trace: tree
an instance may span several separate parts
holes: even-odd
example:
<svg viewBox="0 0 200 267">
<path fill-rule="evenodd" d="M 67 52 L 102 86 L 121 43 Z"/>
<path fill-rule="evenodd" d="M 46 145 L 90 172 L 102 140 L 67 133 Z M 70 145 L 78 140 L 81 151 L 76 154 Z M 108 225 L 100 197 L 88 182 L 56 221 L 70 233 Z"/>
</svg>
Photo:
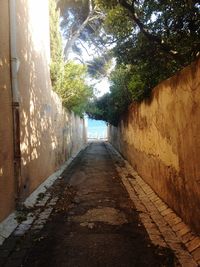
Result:
<svg viewBox="0 0 200 267">
<path fill-rule="evenodd" d="M 101 18 L 93 20 L 92 25 L 88 23 L 84 31 L 81 32 L 80 38 L 85 41 L 90 40 L 95 46 L 107 48 L 103 52 L 107 49 L 111 50 L 111 54 L 116 60 L 116 70 L 110 75 L 111 83 L 110 93 L 100 99 L 93 100 L 93 112 L 89 112 L 90 116 L 100 117 L 111 123 L 116 124 L 121 114 L 127 110 L 129 104 L 133 101 L 140 101 L 144 98 L 149 96 L 153 87 L 162 80 L 168 78 L 183 67 L 189 64 L 199 56 L 200 38 L 200 3 L 196 0 L 173 0 L 109 0 L 92 0 L 93 7 L 101 13 Z M 104 61 L 100 52 L 100 56 L 89 62 L 89 71 L 94 77 L 104 72 Z M 99 33 L 100 38 L 98 38 L 96 33 Z"/>
<path fill-rule="evenodd" d="M 117 59 L 118 64 L 128 64 L 134 66 L 135 75 L 140 77 L 143 81 L 145 85 L 145 90 L 150 92 L 153 87 L 162 80 L 169 77 L 184 66 L 191 63 L 199 55 L 200 39 L 200 19 L 199 15 L 200 5 L 196 5 L 197 1 L 190 1 L 190 5 L 187 1 L 171 1 L 167 0 L 151 1 L 120 1 L 120 7 L 125 6 L 125 10 L 129 10 L 127 16 L 130 17 L 130 12 L 135 11 L 135 16 L 140 13 L 141 20 L 146 31 L 153 37 L 151 38 L 144 33 L 138 25 L 137 21 L 135 21 L 131 32 L 130 28 L 130 24 L 128 24 L 125 37 L 122 35 L 116 35 L 114 25 L 116 25 L 116 17 L 114 14 L 110 19 L 112 23 L 107 22 L 107 27 L 111 35 L 112 31 L 116 41 L 116 45 L 114 49 L 114 54 Z M 173 47 L 173 51 L 176 51 L 176 56 L 173 56 L 171 52 L 160 45 L 160 44 L 154 37 L 156 36 L 161 40 L 161 42 L 169 47 Z M 119 13 L 119 5 L 107 13 L 114 13 L 114 10 L 118 10 L 117 22 L 118 21 L 121 13 L 121 18 L 124 17 L 124 9 Z M 133 7 L 129 7 L 131 2 Z M 130 18 L 129 22 L 134 18 Z M 130 3 L 125 5 L 125 2 Z M 145 93 L 144 95 L 149 95 Z"/>
<path fill-rule="evenodd" d="M 102 0 L 96 0 L 97 4 L 107 12 L 107 18 L 112 18 L 113 22 L 115 22 L 110 24 L 116 29 L 115 25 L 119 25 L 118 21 L 121 14 L 121 18 L 125 16 L 125 21 L 127 21 L 127 17 L 133 23 L 132 32 L 135 31 L 136 35 L 142 33 L 148 42 L 155 45 L 163 52 L 181 64 L 188 63 L 185 59 L 185 54 L 191 55 L 190 59 L 194 59 L 199 51 L 200 15 L 199 16 L 200 5 L 197 0 L 185 1 L 173 0 L 175 1 L 167 0 L 160 0 L 156 1 L 152 0 L 145 0 L 141 1 L 137 0 L 114 0 L 110 1 Z M 130 23 L 126 22 L 128 27 L 126 28 L 130 29 Z M 114 35 L 117 35 L 114 30 Z M 125 27 L 123 29 L 126 33 Z"/>
<path fill-rule="evenodd" d="M 92 97 L 93 91 L 91 87 L 86 83 L 87 68 L 81 64 L 69 61 L 66 64 L 64 61 L 62 44 L 62 40 L 59 28 L 60 12 L 55 8 L 57 8 L 55 0 L 50 0 L 49 4 L 50 16 L 50 37 L 51 59 L 50 69 L 51 75 L 51 79 L 53 88 L 58 94 L 61 97 L 63 105 L 66 108 L 73 111 L 80 116 L 83 116 L 88 100 Z"/>
<path fill-rule="evenodd" d="M 49 0 L 49 8 L 50 28 L 50 42 L 51 60 L 50 67 L 51 79 L 52 85 L 55 91 L 58 91 L 62 85 L 63 76 L 64 68 L 63 52 L 62 43 L 62 39 L 59 28 L 59 24 L 60 14 L 57 8 L 55 0 Z"/>
<path fill-rule="evenodd" d="M 110 89 L 110 93 L 108 93 L 98 99 L 94 99 L 90 104 L 86 110 L 88 116 L 94 119 L 98 119 L 106 121 L 111 124 L 117 126 L 121 114 L 127 111 L 127 107 L 134 101 L 139 101 L 143 99 L 145 91 L 144 88 L 144 84 L 140 77 L 135 75 L 135 71 L 131 65 L 127 66 L 123 66 L 121 65 L 112 72 L 110 80 L 111 84 Z"/>
<path fill-rule="evenodd" d="M 143 40 L 148 43 L 157 47 L 157 51 L 174 61 L 180 66 L 184 66 L 196 58 L 199 51 L 200 15 L 200 5 L 197 0 L 184 1 L 176 0 L 173 1 L 169 0 L 131 0 L 113 0 L 109 1 L 105 0 L 79 0 L 75 1 L 67 0 L 59 0 L 62 4 L 63 29 L 67 40 L 66 50 L 70 47 L 76 46 L 76 40 L 88 41 L 96 46 L 107 47 L 107 45 L 121 43 L 129 39 L 133 39 L 137 40 L 137 36 L 143 35 Z"/>
<path fill-rule="evenodd" d="M 99 79 L 110 76 L 109 75 L 109 70 L 111 69 L 112 61 L 112 54 L 110 53 L 105 53 L 98 57 L 94 57 L 92 60 L 88 61 L 86 61 L 86 64 L 88 68 L 88 74 L 95 79 Z"/>
<path fill-rule="evenodd" d="M 58 90 L 58 94 L 61 96 L 63 104 L 67 109 L 72 110 L 76 113 L 82 116 L 83 113 L 86 107 L 88 101 L 92 96 L 93 92 L 92 88 L 88 85 L 87 86 L 86 80 L 87 70 L 85 66 L 72 62 L 69 61 L 66 65 L 65 63 L 64 71 L 62 87 Z"/>
<path fill-rule="evenodd" d="M 61 9 L 62 22 L 61 25 L 65 39 L 66 39 L 66 44 L 64 50 L 65 60 L 67 60 L 71 50 L 81 50 L 76 48 L 80 46 L 85 47 L 81 42 L 86 42 L 96 44 L 100 44 L 101 43 L 96 41 L 101 38 L 101 34 L 99 31 L 99 26 L 104 16 L 104 15 L 94 2 L 96 1 L 88 0 L 79 0 L 75 1 L 67 0 L 59 0 L 58 5 Z"/>
</svg>

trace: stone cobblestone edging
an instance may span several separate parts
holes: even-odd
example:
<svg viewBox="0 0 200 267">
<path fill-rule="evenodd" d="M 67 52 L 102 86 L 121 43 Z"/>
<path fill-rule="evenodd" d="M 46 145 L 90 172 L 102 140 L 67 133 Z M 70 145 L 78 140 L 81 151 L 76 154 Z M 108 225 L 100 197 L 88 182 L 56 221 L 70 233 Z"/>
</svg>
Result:
<svg viewBox="0 0 200 267">
<path fill-rule="evenodd" d="M 173 210 L 168 207 L 142 178 L 138 174 L 128 162 L 107 142 L 106 147 L 115 163 L 116 168 L 129 195 L 139 213 L 139 216 L 146 229 L 153 244 L 171 248 L 174 252 L 181 266 L 186 267 L 195 267 L 200 266 L 200 237 L 195 234 L 192 231 Z"/>
<path fill-rule="evenodd" d="M 13 234 L 15 235 L 13 236 L 22 236 L 30 229 L 34 230 L 35 231 L 39 230 L 38 231 L 42 229 L 46 223 L 46 222 L 50 215 L 53 210 L 54 205 L 57 203 L 58 199 L 58 197 L 51 198 L 51 196 L 48 192 L 45 196 L 45 201 L 44 203 L 43 199 L 36 204 L 36 206 L 42 207 L 32 214 L 30 214 L 26 217 L 28 218 L 20 224 L 18 226 L 15 230 Z"/>
<path fill-rule="evenodd" d="M 124 160 L 121 156 L 111 145 L 107 143 L 106 147 L 114 162 L 119 175 L 125 187 L 139 214 L 140 220 L 144 225 L 153 244 L 164 247 L 168 247 L 173 250 L 181 266 L 186 267 L 200 266 L 200 237 L 196 235 L 191 230 L 176 214 L 176 213 L 171 210 L 142 179 L 126 160 Z M 13 237 L 19 237 L 24 236 L 27 232 L 31 231 L 35 233 L 39 232 L 44 226 L 58 200 L 58 197 L 52 196 L 50 192 L 46 192 L 43 198 L 34 205 L 37 207 L 36 212 L 28 214 L 26 220 L 19 224 L 16 222 L 14 212 L 10 217 L 6 232 L 0 223 L 0 241 L 6 240 L 14 226 Z M 10 251 L 0 246 L 0 258 L 1 260 L 10 252 L 9 261 L 16 260 L 12 246 L 10 247 Z M 2 230 L 4 231 L 1 239 Z"/>
<path fill-rule="evenodd" d="M 7 217 L 4 221 L 0 223 L 0 247 L 4 242 L 14 231 L 15 236 L 20 236 L 24 234 L 29 230 L 32 224 L 37 217 L 40 210 L 38 210 L 34 215 L 30 212 L 27 216 L 27 220 L 22 222 L 21 224 L 18 223 L 16 219 L 16 211 L 15 211 Z M 42 200 L 38 201 L 38 196 L 40 193 L 44 194 L 48 188 L 50 188 L 54 183 L 60 176 L 62 173 L 78 154 L 87 147 L 87 143 L 83 148 L 70 158 L 54 173 L 45 180 L 24 202 L 25 207 L 32 207 L 35 205 L 38 207 L 44 207 L 50 198 L 50 196 L 47 192 Z M 52 203 L 56 201 L 55 199 L 51 199 Z"/>
<path fill-rule="evenodd" d="M 32 241 L 32 237 L 36 235 L 40 238 L 40 230 L 44 227 L 56 204 L 58 200 L 58 197 L 54 197 L 48 192 L 46 192 L 44 198 L 36 203 L 37 209 L 32 213 L 28 214 L 26 220 L 21 222 L 12 233 L 9 237 L 4 240 L 4 244 L 0 248 L 0 266 L 11 267 L 20 266 L 24 258 L 30 247 Z M 23 243 L 22 247 L 19 249 L 16 243 L 21 239 Z M 45 201 L 42 200 L 45 199 Z"/>
</svg>

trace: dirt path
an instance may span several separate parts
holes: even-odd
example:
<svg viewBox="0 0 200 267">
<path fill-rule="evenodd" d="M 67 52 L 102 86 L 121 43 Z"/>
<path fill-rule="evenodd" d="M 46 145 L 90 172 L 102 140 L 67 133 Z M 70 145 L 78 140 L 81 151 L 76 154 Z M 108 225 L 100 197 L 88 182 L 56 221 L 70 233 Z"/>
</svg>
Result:
<svg viewBox="0 0 200 267">
<path fill-rule="evenodd" d="M 156 247 L 151 243 L 145 229 L 139 220 L 136 210 L 117 174 L 114 164 L 108 152 L 104 143 L 91 143 L 73 162 L 63 174 L 63 180 L 60 180 L 54 188 L 54 193 L 60 193 L 60 199 L 57 203 L 45 227 L 36 235 L 29 233 L 28 243 L 29 247 L 21 263 L 14 266 L 21 266 L 34 267 L 38 266 L 59 267 L 121 267 L 146 266 L 150 267 L 163 266 L 174 266 L 174 256 L 172 252 L 166 248 Z M 4 265 L 8 267 L 12 265 Z"/>
</svg>

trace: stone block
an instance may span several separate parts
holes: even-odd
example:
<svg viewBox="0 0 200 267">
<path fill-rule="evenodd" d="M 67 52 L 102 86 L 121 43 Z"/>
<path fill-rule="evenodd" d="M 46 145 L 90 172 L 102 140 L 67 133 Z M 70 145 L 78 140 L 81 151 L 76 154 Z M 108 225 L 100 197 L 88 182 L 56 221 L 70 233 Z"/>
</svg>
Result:
<svg viewBox="0 0 200 267">
<path fill-rule="evenodd" d="M 188 249 L 189 252 L 191 252 L 195 250 L 200 247 L 200 238 L 198 237 L 196 237 L 190 241 L 189 242 L 185 244 Z"/>
<path fill-rule="evenodd" d="M 188 226 L 186 226 L 180 230 L 176 232 L 177 235 L 181 237 L 186 234 L 192 231 L 191 230 Z"/>
<path fill-rule="evenodd" d="M 189 242 L 191 240 L 195 238 L 195 235 L 192 234 L 192 232 L 189 232 L 184 235 L 182 236 L 177 235 L 180 237 L 181 237 L 181 239 L 184 244 Z M 176 234 L 179 233 L 178 231 Z"/>
<path fill-rule="evenodd" d="M 194 258 L 194 260 L 198 262 L 199 260 L 200 262 L 200 247 L 199 247 L 196 249 L 191 253 L 193 258 Z"/>
<path fill-rule="evenodd" d="M 181 222 L 180 222 L 177 224 L 172 226 L 172 229 L 176 232 L 177 232 L 185 228 L 186 227 L 187 227 L 185 223 Z M 173 220 L 172 221 L 173 223 Z"/>
<path fill-rule="evenodd" d="M 29 224 L 22 224 L 24 223 L 20 224 L 14 232 L 14 236 L 22 236 L 30 229 L 31 225 Z"/>
<path fill-rule="evenodd" d="M 172 213 L 172 210 L 170 208 L 166 208 L 168 209 L 161 211 L 161 214 L 164 216 Z"/>
</svg>

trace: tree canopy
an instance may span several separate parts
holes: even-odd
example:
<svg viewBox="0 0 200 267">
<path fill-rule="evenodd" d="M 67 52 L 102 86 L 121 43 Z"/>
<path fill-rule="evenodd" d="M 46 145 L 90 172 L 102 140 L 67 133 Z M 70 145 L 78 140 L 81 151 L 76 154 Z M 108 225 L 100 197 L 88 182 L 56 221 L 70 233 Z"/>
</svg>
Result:
<svg viewBox="0 0 200 267">
<path fill-rule="evenodd" d="M 100 118 L 116 125 L 122 112 L 124 112 L 132 101 L 140 101 L 150 95 L 152 89 L 156 84 L 172 75 L 179 70 L 193 61 L 199 56 L 200 40 L 200 2 L 197 0 L 112 0 L 79 0 L 75 1 L 67 0 L 60 0 L 62 20 L 62 27 L 66 37 L 68 40 L 65 47 L 66 54 L 71 49 L 80 54 L 84 46 L 95 48 L 95 55 L 93 60 L 84 63 L 88 66 L 89 73 L 94 77 L 105 75 L 108 64 L 108 59 L 115 58 L 116 64 L 115 69 L 110 75 L 111 86 L 110 93 L 99 99 L 95 99 L 89 106 L 88 110 L 88 114 L 94 118 Z"/>
<path fill-rule="evenodd" d="M 50 0 L 50 35 L 51 57 L 51 63 L 50 67 L 51 75 L 51 79 L 53 88 L 58 94 L 61 97 L 63 105 L 66 108 L 73 111 L 81 117 L 85 111 L 88 101 L 92 97 L 93 93 L 92 88 L 88 85 L 86 81 L 87 75 L 87 67 L 82 64 L 78 64 L 72 61 L 65 62 L 63 54 L 62 39 L 59 27 L 60 14 L 57 8 L 55 0 Z"/>
</svg>

